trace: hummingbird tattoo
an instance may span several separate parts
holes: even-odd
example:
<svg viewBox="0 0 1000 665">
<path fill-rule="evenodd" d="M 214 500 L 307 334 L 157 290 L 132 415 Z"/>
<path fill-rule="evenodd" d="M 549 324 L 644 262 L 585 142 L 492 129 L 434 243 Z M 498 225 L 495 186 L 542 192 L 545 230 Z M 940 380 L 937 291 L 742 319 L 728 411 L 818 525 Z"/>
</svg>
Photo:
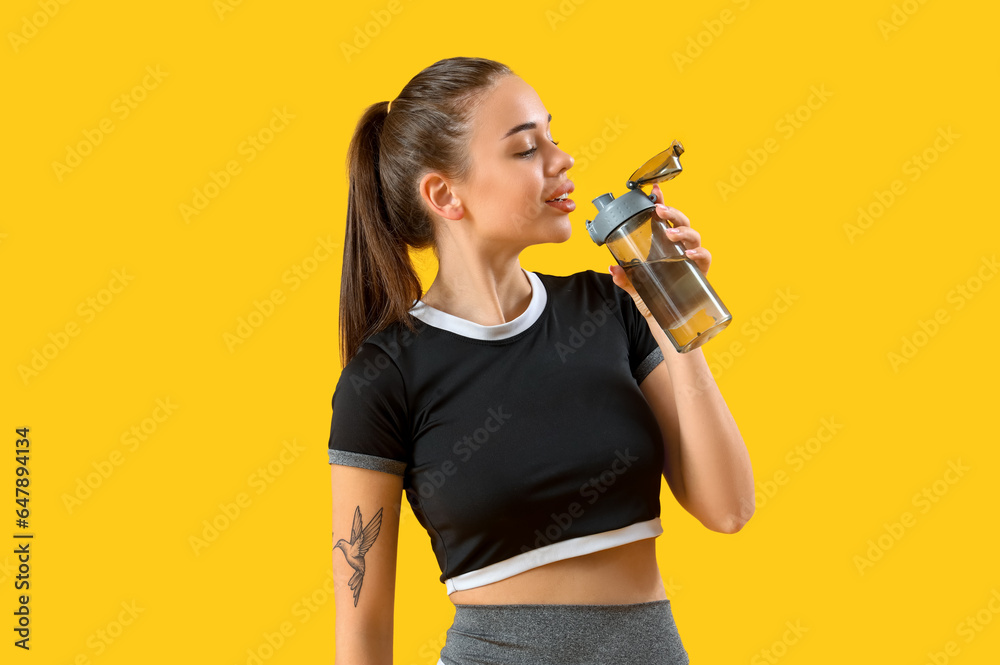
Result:
<svg viewBox="0 0 1000 665">
<path fill-rule="evenodd" d="M 355 512 L 352 527 L 350 542 L 340 539 L 333 548 L 342 550 L 348 563 L 355 571 L 349 581 L 349 587 L 354 591 L 354 605 L 357 605 L 365 571 L 365 563 L 364 556 L 371 547 L 380 531 L 382 516 L 381 507 L 363 530 L 361 513 L 359 505 Z"/>
</svg>

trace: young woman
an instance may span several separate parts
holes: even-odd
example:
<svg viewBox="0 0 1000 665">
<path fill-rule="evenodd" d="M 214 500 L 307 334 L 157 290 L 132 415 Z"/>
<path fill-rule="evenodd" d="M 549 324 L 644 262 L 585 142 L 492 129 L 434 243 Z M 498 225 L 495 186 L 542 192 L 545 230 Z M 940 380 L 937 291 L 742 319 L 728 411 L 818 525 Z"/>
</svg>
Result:
<svg viewBox="0 0 1000 665">
<path fill-rule="evenodd" d="M 569 239 L 573 160 L 550 135 L 551 116 L 532 87 L 499 62 L 463 57 L 441 60 L 417 74 L 391 103 L 373 103 L 360 118 L 348 153 L 349 195 L 340 307 L 342 373 L 334 394 L 329 453 L 332 472 L 337 664 L 391 664 L 398 528 L 402 493 L 430 537 L 455 614 L 438 665 L 582 663 L 659 665 L 688 663 L 656 562 L 654 540 L 661 532 L 659 494 L 663 477 L 680 504 L 712 531 L 736 533 L 754 511 L 753 478 L 747 450 L 700 350 L 677 354 L 619 267 L 558 277 L 521 269 L 518 256 L 527 246 Z M 665 205 L 657 186 L 658 212 L 702 272 L 712 259 L 684 214 Z M 409 249 L 432 247 L 440 268 L 426 294 L 411 264 Z"/>
</svg>

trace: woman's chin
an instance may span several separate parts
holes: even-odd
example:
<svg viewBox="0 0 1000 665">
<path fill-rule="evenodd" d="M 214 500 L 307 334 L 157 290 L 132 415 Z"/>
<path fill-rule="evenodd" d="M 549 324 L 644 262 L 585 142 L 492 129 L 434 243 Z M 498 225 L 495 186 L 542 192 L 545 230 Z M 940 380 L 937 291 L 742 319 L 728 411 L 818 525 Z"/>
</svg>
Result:
<svg viewBox="0 0 1000 665">
<path fill-rule="evenodd" d="M 547 227 L 545 235 L 546 239 L 537 241 L 539 243 L 560 243 L 568 241 L 571 237 L 572 233 L 572 225 L 567 214 L 563 214 L 552 220 L 546 220 Z"/>
<path fill-rule="evenodd" d="M 557 215 L 545 215 L 529 221 L 523 226 L 517 229 L 511 229 L 515 236 L 508 236 L 508 240 L 520 239 L 526 246 L 549 243 L 563 243 L 570 239 L 572 234 L 572 224 L 567 213 Z"/>
</svg>

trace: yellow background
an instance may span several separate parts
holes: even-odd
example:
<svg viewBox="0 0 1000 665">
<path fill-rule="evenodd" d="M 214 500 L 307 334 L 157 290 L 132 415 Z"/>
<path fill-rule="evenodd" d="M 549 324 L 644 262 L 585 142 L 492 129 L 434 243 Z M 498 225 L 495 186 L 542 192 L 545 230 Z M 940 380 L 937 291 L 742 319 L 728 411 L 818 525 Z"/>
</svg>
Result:
<svg viewBox="0 0 1000 665">
<path fill-rule="evenodd" d="M 416 1 L 339 3 L 246 1 L 157 3 L 9 0 L 0 14 L 4 145 L 0 234 L 3 321 L 2 438 L 0 594 L 4 663 L 247 662 L 250 650 L 269 663 L 333 662 L 334 605 L 323 589 L 331 568 L 330 485 L 326 448 L 332 392 L 338 376 L 337 306 L 346 203 L 345 153 L 356 120 L 366 104 L 393 98 L 417 71 L 443 57 L 473 55 L 499 59 L 533 85 L 553 116 L 553 136 L 576 158 L 574 236 L 564 244 L 532 247 L 521 256 L 524 268 L 555 274 L 607 269 L 612 256 L 589 240 L 583 225 L 600 193 L 621 193 L 631 171 L 675 138 L 684 143 L 684 174 L 663 186 L 667 202 L 686 213 L 714 257 L 708 278 L 734 315 L 734 324 L 704 347 L 751 454 L 759 495 L 756 515 L 738 535 L 712 533 L 679 507 L 664 482 L 658 558 L 681 635 L 694 663 L 930 663 L 995 663 L 1000 647 L 1000 572 L 997 568 L 997 317 L 1000 283 L 990 265 L 1000 248 L 995 191 L 998 137 L 996 5 L 966 1 L 613 3 L 598 0 L 486 3 Z M 434 664 L 453 614 L 427 536 L 405 507 L 397 581 L 395 663 Z M 31 427 L 31 651 L 13 648 L 15 427 Z M 225 338 L 277 289 L 283 298 L 244 342 L 230 349 Z M 243 492 L 249 503 L 197 553 L 190 541 Z M 187 222 L 181 211 L 233 159 L 240 170 Z M 894 197 L 860 234 L 848 235 L 859 212 Z M 53 165 L 83 143 L 80 164 L 60 176 Z M 37 374 L 21 375 L 36 353 L 51 355 Z M 268 137 L 275 109 L 293 116 Z M 250 157 L 248 135 L 273 139 Z M 780 291 L 797 298 L 787 307 L 774 305 Z M 102 122 L 114 130 L 88 146 Z M 177 406 L 165 419 L 157 399 Z M 425 288 L 435 267 L 424 263 Z"/>
</svg>

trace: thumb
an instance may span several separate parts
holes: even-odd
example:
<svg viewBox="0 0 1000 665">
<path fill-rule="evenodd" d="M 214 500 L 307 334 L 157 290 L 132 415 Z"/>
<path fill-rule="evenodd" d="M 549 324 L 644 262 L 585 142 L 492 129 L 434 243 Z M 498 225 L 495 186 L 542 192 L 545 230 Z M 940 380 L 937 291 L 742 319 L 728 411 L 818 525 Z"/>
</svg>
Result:
<svg viewBox="0 0 1000 665">
<path fill-rule="evenodd" d="M 609 266 L 614 283 L 628 293 L 632 298 L 638 310 L 642 316 L 647 318 L 651 316 L 650 310 L 643 302 L 641 296 L 639 296 L 634 286 L 623 268 L 619 265 Z"/>
<path fill-rule="evenodd" d="M 619 265 L 609 266 L 609 271 L 612 276 L 614 283 L 634 297 L 635 297 L 635 289 L 623 268 Z"/>
<path fill-rule="evenodd" d="M 629 281 L 623 269 L 618 265 L 609 265 L 609 271 L 615 284 L 627 290 L 627 286 L 630 286 Z"/>
</svg>

